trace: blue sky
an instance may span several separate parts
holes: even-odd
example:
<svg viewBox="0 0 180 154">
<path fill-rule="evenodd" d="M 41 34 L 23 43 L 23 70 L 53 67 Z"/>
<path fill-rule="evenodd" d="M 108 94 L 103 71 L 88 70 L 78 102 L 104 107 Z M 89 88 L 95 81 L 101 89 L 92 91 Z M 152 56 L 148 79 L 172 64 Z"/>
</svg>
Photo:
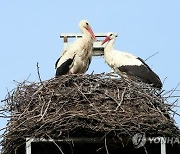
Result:
<svg viewBox="0 0 180 154">
<path fill-rule="evenodd" d="M 0 63 L 1 69 L 0 96 L 0 100 L 4 99 L 8 89 L 9 91 L 16 87 L 14 80 L 21 82 L 28 78 L 28 80 L 36 82 L 39 81 L 37 73 L 36 64 L 38 61 L 40 68 L 41 77 L 44 81 L 53 77 L 55 73 L 54 65 L 63 47 L 62 39 L 59 38 L 60 33 L 66 33 L 70 32 L 75 33 L 79 33 L 78 23 L 82 19 L 86 19 L 89 21 L 94 32 L 107 32 L 111 31 L 119 33 L 115 43 L 115 49 L 126 51 L 145 59 L 157 52 L 159 53 L 147 61 L 147 63 L 160 77 L 162 81 L 166 78 L 163 89 L 168 91 L 176 87 L 180 80 L 180 52 L 180 0 L 151 0 L 147 1 L 143 0 L 138 0 L 134 1 L 130 0 L 114 0 L 110 1 L 94 0 L 89 1 L 81 0 L 72 1 L 48 0 L 33 0 L 29 1 L 21 0 L 7 0 L 5 1 L 0 1 L 0 50 L 1 58 Z M 96 72 L 94 73 L 108 72 L 110 69 L 105 63 L 103 58 L 94 58 L 87 73 Z M 1 117 L 0 127 L 4 127 L 6 122 Z M 180 127 L 180 117 L 175 116 L 175 120 Z M 180 95 L 180 92 L 175 92 L 174 95 Z M 176 110 L 180 113 L 180 109 Z"/>
</svg>

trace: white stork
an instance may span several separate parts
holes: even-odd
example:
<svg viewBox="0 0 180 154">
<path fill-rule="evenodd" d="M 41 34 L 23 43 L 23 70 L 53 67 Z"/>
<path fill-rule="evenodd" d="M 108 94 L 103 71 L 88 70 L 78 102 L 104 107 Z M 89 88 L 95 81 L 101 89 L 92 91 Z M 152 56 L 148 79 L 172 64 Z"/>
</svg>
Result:
<svg viewBox="0 0 180 154">
<path fill-rule="evenodd" d="M 105 42 L 109 42 L 105 45 L 104 52 L 105 60 L 110 67 L 117 73 L 122 77 L 130 78 L 131 79 L 135 79 L 133 78 L 139 79 L 144 82 L 150 84 L 152 84 L 152 86 L 158 88 L 162 88 L 162 83 L 158 75 L 152 71 L 150 67 L 140 58 L 133 55 L 132 54 L 120 51 L 114 49 L 114 45 L 115 39 L 116 37 L 114 33 L 108 33 L 107 37 L 106 37 L 102 43 L 102 46 Z"/>
<path fill-rule="evenodd" d="M 67 74 L 85 73 L 87 70 L 90 64 L 92 56 L 93 42 L 94 38 L 96 41 L 96 38 L 90 26 L 88 21 L 84 20 L 81 20 L 79 23 L 79 27 L 82 33 L 83 33 L 82 38 L 80 38 L 74 41 L 70 46 L 70 47 L 65 50 L 62 54 L 62 55 L 57 61 L 55 65 L 56 71 L 56 76 Z"/>
</svg>

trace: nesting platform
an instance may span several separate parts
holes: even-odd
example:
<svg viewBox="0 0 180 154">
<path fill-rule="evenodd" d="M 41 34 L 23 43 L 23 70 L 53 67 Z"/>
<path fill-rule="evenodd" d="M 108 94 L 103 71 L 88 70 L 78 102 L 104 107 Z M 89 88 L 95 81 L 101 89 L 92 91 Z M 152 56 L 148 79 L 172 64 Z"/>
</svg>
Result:
<svg viewBox="0 0 180 154">
<path fill-rule="evenodd" d="M 110 150 L 111 145 L 121 145 L 121 148 L 127 145 L 123 143 L 128 143 L 135 133 L 144 133 L 148 136 L 163 136 L 180 137 L 180 133 L 169 113 L 171 105 L 166 102 L 164 97 L 161 96 L 161 92 L 147 84 L 141 82 L 137 82 L 126 80 L 119 78 L 115 78 L 110 74 L 83 75 L 79 74 L 77 75 L 65 75 L 45 81 L 36 83 L 24 82 L 19 84 L 16 89 L 11 92 L 4 101 L 6 104 L 3 111 L 10 115 L 10 119 L 5 132 L 3 140 L 1 143 L 4 153 L 14 154 L 19 150 L 19 154 L 25 150 L 25 143 L 27 138 L 38 138 L 58 140 L 79 139 L 83 141 L 88 140 L 90 138 L 96 138 L 99 144 L 102 148 L 95 146 L 100 154 L 103 149 L 106 153 L 108 148 Z M 71 151 L 73 151 L 74 145 L 72 142 Z M 87 153 L 91 148 L 87 146 Z M 61 150 L 67 150 L 65 148 Z"/>
</svg>

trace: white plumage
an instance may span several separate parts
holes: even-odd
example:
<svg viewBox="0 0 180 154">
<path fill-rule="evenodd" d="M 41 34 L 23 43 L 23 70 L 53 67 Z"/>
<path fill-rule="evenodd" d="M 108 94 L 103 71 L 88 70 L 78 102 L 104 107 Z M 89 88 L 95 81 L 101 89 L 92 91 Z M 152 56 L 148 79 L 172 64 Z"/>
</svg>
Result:
<svg viewBox="0 0 180 154">
<path fill-rule="evenodd" d="M 85 73 L 87 70 L 90 64 L 92 56 L 93 43 L 93 39 L 97 39 L 96 38 L 87 20 L 81 20 L 79 24 L 79 27 L 82 33 L 83 33 L 82 38 L 80 38 L 76 40 L 64 51 L 62 55 L 57 61 L 55 67 L 56 65 L 56 76 L 58 76 L 70 73 L 72 74 L 81 73 Z"/>
<path fill-rule="evenodd" d="M 115 37 L 116 37 L 114 33 L 108 33 L 107 37 L 105 39 L 102 43 L 103 44 L 106 42 L 108 42 L 106 46 L 105 45 L 104 53 L 105 59 L 107 63 L 110 67 L 114 69 L 114 71 L 123 77 L 127 77 L 133 79 L 135 78 L 147 83 L 151 84 L 155 87 L 160 88 L 162 87 L 162 84 L 160 79 L 158 75 L 152 71 L 150 67 L 140 58 L 135 56 L 132 54 L 116 50 L 114 48 Z"/>
</svg>

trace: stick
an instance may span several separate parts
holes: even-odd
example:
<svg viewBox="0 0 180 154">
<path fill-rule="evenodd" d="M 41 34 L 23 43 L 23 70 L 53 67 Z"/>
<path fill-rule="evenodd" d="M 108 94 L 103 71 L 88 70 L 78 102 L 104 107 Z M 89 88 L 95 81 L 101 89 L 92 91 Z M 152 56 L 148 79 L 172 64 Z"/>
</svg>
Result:
<svg viewBox="0 0 180 154">
<path fill-rule="evenodd" d="M 154 56 L 160 52 L 157 52 L 155 53 L 144 60 L 145 61 L 146 61 Z"/>
<path fill-rule="evenodd" d="M 37 69 L 38 77 L 41 83 L 42 83 L 42 82 L 39 69 L 40 68 L 38 62 L 37 63 L 36 67 L 37 65 Z"/>
<path fill-rule="evenodd" d="M 124 95 L 126 90 L 126 88 L 125 86 L 123 93 L 122 92 L 120 103 L 119 101 L 117 108 L 116 106 L 116 110 L 115 110 L 116 112 L 119 107 L 120 105 L 121 107 L 121 103 L 122 103 L 124 99 Z"/>
<path fill-rule="evenodd" d="M 109 154 L 107 146 L 106 136 L 105 138 L 105 147 L 107 154 Z"/>
<path fill-rule="evenodd" d="M 50 138 L 48 139 L 52 139 L 53 143 L 56 145 L 59 150 L 60 150 L 61 154 L 65 154 L 64 153 L 62 150 L 54 140 L 47 134 L 46 135 Z"/>
</svg>

